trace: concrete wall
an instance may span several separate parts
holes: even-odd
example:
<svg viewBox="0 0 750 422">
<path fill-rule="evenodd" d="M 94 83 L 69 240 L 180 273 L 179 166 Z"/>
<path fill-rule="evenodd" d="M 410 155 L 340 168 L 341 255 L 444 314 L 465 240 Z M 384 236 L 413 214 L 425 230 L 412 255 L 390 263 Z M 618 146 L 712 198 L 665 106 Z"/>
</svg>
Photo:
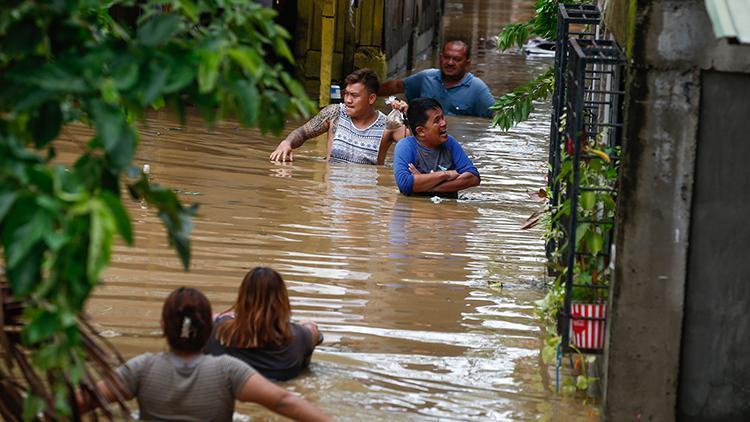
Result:
<svg viewBox="0 0 750 422">
<path fill-rule="evenodd" d="M 700 123 L 690 235 L 690 245 L 685 303 L 685 313 L 679 381 L 677 414 L 680 421 L 750 421 L 750 320 L 748 316 L 750 300 L 750 277 L 745 264 L 750 243 L 750 164 L 750 74 L 705 71 L 702 78 Z"/>
<path fill-rule="evenodd" d="M 612 288 L 607 350 L 605 354 L 604 415 L 607 420 L 643 420 L 666 421 L 695 416 L 696 420 L 722 420 L 722 415 L 743 415 L 749 399 L 737 400 L 748 388 L 747 360 L 738 360 L 734 354 L 739 348 L 750 354 L 750 340 L 746 325 L 750 303 L 741 271 L 741 254 L 749 249 L 736 249 L 737 256 L 709 253 L 714 237 L 704 231 L 717 227 L 729 233 L 745 224 L 730 218 L 710 221 L 695 218 L 700 208 L 712 209 L 716 201 L 726 201 L 724 206 L 738 210 L 741 216 L 750 216 L 750 201 L 707 195 L 706 186 L 720 182 L 701 178 L 725 165 L 719 158 L 741 161 L 747 159 L 741 154 L 698 158 L 699 170 L 696 174 L 696 152 L 703 153 L 710 138 L 722 137 L 730 143 L 733 119 L 714 120 L 711 137 L 704 131 L 706 110 L 717 106 L 702 99 L 703 85 L 716 77 L 703 75 L 710 70 L 749 72 L 750 47 L 730 45 L 714 39 L 703 0 L 606 0 L 605 18 L 620 45 L 627 47 L 629 62 L 625 116 L 626 121 L 616 239 L 616 264 Z M 702 265 L 727 269 L 721 274 L 728 278 L 721 284 L 707 273 L 696 271 Z M 730 329 L 723 323 L 730 317 L 745 321 Z M 747 103 L 750 96 L 737 89 L 730 94 Z M 724 177 L 743 177 L 749 181 L 748 174 L 727 172 Z M 713 390 L 705 386 L 723 379 Z M 717 307 L 730 307 L 723 314 Z M 735 83 L 744 86 L 745 78 Z M 693 236 L 696 244 L 689 250 Z M 732 149 L 731 143 L 720 147 Z"/>
</svg>

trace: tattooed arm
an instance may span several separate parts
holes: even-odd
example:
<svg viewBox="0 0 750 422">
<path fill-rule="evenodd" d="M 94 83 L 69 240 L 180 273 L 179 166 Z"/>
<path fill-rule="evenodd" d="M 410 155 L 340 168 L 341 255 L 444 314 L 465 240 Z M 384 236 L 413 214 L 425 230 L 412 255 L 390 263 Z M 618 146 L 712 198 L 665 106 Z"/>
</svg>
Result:
<svg viewBox="0 0 750 422">
<path fill-rule="evenodd" d="M 270 156 L 271 161 L 293 161 L 292 149 L 295 149 L 303 145 L 306 140 L 321 135 L 329 130 L 332 119 L 338 115 L 338 104 L 333 104 L 326 107 L 310 120 L 302 126 L 294 130 L 281 142 Z"/>
</svg>

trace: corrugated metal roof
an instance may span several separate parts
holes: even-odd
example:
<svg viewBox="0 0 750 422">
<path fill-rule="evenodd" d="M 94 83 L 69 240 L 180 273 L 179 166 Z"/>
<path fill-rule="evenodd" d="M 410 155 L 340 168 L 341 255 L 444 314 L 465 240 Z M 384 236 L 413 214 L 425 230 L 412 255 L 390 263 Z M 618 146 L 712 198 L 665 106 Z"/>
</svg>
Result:
<svg viewBox="0 0 750 422">
<path fill-rule="evenodd" d="M 750 43 L 750 0 L 705 0 L 705 5 L 712 23 L 713 29 L 717 38 L 727 37 L 736 39 L 741 43 Z"/>
</svg>

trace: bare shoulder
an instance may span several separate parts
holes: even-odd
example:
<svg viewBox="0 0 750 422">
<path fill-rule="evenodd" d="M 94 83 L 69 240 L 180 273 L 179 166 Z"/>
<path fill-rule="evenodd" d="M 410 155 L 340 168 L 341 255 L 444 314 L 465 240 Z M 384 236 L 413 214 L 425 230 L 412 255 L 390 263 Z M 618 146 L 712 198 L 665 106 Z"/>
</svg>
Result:
<svg viewBox="0 0 750 422">
<path fill-rule="evenodd" d="M 339 108 L 339 104 L 330 104 L 322 109 L 319 113 L 320 116 L 323 117 L 328 120 L 332 119 L 338 115 Z"/>
</svg>

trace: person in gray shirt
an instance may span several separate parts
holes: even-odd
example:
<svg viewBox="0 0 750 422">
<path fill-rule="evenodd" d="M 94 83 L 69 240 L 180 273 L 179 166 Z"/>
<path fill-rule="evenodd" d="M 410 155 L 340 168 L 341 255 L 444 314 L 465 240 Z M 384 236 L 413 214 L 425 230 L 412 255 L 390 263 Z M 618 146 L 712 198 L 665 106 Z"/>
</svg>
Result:
<svg viewBox="0 0 750 422">
<path fill-rule="evenodd" d="M 156 354 L 146 353 L 131 359 L 115 371 L 120 379 L 116 385 L 101 380 L 96 386 L 105 400 L 111 402 L 118 396 L 126 400 L 137 398 L 140 420 L 223 421 L 232 421 L 235 400 L 258 403 L 277 413 L 296 420 L 311 421 L 326 421 L 331 419 L 314 405 L 269 381 L 244 362 L 230 356 L 210 356 L 202 353 L 212 330 L 212 316 L 210 302 L 200 291 L 190 288 L 179 288 L 171 293 L 165 301 L 162 312 L 162 327 L 170 348 L 169 352 Z M 82 413 L 93 409 L 98 403 L 85 391 L 77 391 L 78 406 Z"/>
</svg>

